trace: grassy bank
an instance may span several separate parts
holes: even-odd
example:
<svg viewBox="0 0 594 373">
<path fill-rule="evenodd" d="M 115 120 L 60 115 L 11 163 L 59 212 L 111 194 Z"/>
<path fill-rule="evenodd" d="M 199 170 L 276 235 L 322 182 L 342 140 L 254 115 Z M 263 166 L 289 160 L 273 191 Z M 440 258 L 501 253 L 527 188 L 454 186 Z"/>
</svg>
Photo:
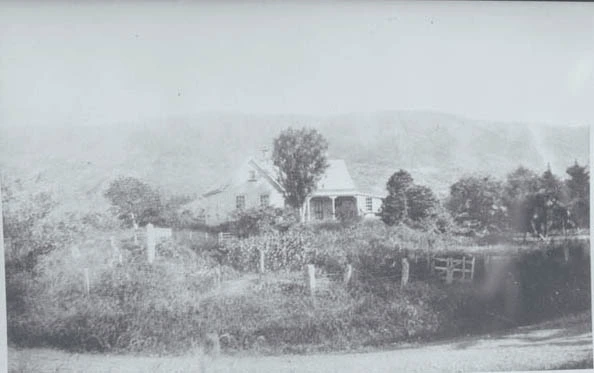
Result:
<svg viewBox="0 0 594 373">
<path fill-rule="evenodd" d="M 583 243 L 566 243 L 530 248 L 513 256 L 495 277 L 486 275 L 485 257 L 477 254 L 477 276 L 474 282 L 445 285 L 430 273 L 426 260 L 433 255 L 458 255 L 465 250 L 450 239 L 399 227 L 395 228 L 367 224 L 336 229 L 300 228 L 282 235 L 257 237 L 229 243 L 221 247 L 198 241 L 174 241 L 160 246 L 158 259 L 152 264 L 146 263 L 145 252 L 127 240 L 121 241 L 122 263 L 112 257 L 109 242 L 101 237 L 82 246 L 78 256 L 65 249 L 55 250 L 42 257 L 31 271 L 11 271 L 7 282 L 9 339 L 13 345 L 29 347 L 47 346 L 76 351 L 182 353 L 218 340 L 222 350 L 232 353 L 247 350 L 273 354 L 347 350 L 386 345 L 396 342 L 426 340 L 498 329 L 588 309 L 590 305 L 589 248 Z M 306 263 L 315 263 L 318 285 L 314 295 L 307 293 L 302 268 Z M 400 264 L 403 256 L 411 260 L 411 281 L 405 288 L 400 286 Z M 265 250 L 266 274 L 256 274 L 259 262 L 258 249 Z M 350 284 L 343 283 L 343 271 L 348 262 L 354 267 Z M 88 268 L 90 291 L 86 293 L 84 268 Z M 571 250 L 570 261 L 564 261 L 564 247 Z"/>
</svg>

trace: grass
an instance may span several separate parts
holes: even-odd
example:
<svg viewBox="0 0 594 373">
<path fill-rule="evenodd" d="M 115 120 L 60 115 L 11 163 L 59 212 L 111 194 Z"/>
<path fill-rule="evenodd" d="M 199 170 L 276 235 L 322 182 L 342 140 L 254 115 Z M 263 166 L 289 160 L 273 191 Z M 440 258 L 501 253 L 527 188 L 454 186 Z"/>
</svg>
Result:
<svg viewBox="0 0 594 373">
<path fill-rule="evenodd" d="M 276 263 L 266 274 L 253 273 L 253 253 L 249 251 L 260 246 L 259 238 L 252 239 L 250 245 L 237 247 L 238 260 L 219 264 L 209 253 L 175 241 L 160 247 L 159 256 L 153 265 L 146 264 L 145 254 L 137 247 L 123 245 L 124 265 L 111 262 L 109 242 L 98 240 L 81 249 L 81 256 L 74 258 L 68 250 L 56 250 L 42 257 L 32 273 L 12 273 L 7 282 L 9 293 L 8 333 L 11 343 L 24 347 L 54 347 L 72 351 L 129 352 L 179 354 L 204 345 L 210 334 L 216 335 L 224 352 L 232 354 L 248 351 L 269 354 L 362 350 L 405 341 L 426 341 L 513 326 L 490 316 L 490 312 L 505 318 L 504 295 L 495 293 L 490 298 L 484 296 L 479 275 L 474 285 L 462 284 L 447 286 L 427 276 L 426 272 L 411 270 L 411 281 L 405 289 L 400 288 L 399 258 L 416 250 L 422 252 L 432 245 L 438 249 L 444 243 L 432 242 L 420 232 L 403 229 L 391 229 L 366 224 L 340 232 L 328 231 L 299 231 L 286 237 L 267 238 L 268 247 L 277 257 L 267 257 L 267 266 Z M 566 314 L 570 311 L 589 308 L 589 288 L 589 267 L 581 272 L 570 271 L 553 257 L 536 252 L 520 274 L 531 303 L 549 312 L 537 315 L 543 318 Z M 309 253 L 317 269 L 318 287 L 314 296 L 307 294 L 303 273 L 299 270 L 305 257 L 302 252 Z M 347 261 L 352 262 L 356 273 L 348 287 L 342 281 L 342 271 Z M 81 269 L 90 268 L 91 293 L 85 295 Z M 219 285 L 214 268 L 219 268 L 223 282 Z M 284 247 L 289 247 L 292 257 L 285 255 Z M 427 267 L 421 261 L 412 266 Z"/>
</svg>

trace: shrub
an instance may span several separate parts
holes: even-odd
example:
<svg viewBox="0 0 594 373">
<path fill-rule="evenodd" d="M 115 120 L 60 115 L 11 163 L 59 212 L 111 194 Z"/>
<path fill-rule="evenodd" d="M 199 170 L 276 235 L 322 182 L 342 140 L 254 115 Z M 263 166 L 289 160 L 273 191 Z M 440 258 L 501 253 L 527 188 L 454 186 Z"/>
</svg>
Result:
<svg viewBox="0 0 594 373">
<path fill-rule="evenodd" d="M 57 250 L 46 256 L 37 264 L 35 277 L 27 279 L 12 278 L 24 295 L 22 313 L 13 312 L 15 305 L 11 305 L 8 334 L 12 342 L 24 345 L 46 345 L 74 350 L 115 350 L 142 351 L 154 350 L 173 351 L 189 344 L 192 338 L 199 338 L 189 333 L 187 322 L 198 308 L 201 294 L 207 293 L 214 287 L 214 272 L 188 248 L 161 248 L 161 256 L 150 266 L 143 260 L 134 260 L 135 252 L 126 252 L 126 265 L 111 266 L 108 248 L 97 243 L 91 247 L 81 248 L 81 258 L 73 258 L 67 250 Z M 91 292 L 88 296 L 84 291 L 83 267 L 89 267 Z M 226 278 L 233 278 L 233 271 L 223 269 Z"/>
</svg>

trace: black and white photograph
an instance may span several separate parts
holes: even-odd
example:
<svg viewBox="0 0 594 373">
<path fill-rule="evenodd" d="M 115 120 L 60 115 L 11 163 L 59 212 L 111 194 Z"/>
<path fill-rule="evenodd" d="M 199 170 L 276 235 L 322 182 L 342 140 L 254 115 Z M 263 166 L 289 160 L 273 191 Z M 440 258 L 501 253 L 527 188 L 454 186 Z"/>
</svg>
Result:
<svg viewBox="0 0 594 373">
<path fill-rule="evenodd" d="M 594 4 L 585 2 L 427 1 L 2 1 L 0 12 L 0 372 L 251 373 L 472 372 L 583 371 L 593 369 L 590 233 L 590 128 L 594 122 Z"/>
</svg>

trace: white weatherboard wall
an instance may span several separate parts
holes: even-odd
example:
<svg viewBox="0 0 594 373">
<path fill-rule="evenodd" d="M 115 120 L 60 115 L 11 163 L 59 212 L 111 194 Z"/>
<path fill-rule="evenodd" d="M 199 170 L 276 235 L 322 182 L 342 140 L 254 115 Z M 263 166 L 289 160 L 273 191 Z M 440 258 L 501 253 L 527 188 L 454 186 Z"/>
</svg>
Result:
<svg viewBox="0 0 594 373">
<path fill-rule="evenodd" d="M 364 214 L 362 215 L 370 215 L 372 216 L 379 212 L 381 208 L 382 203 L 382 199 L 378 197 L 374 196 L 358 195 L 357 198 L 357 202 L 359 210 Z M 372 210 L 370 211 L 367 210 L 367 200 L 368 196 L 372 198 Z"/>
<path fill-rule="evenodd" d="M 222 191 L 204 198 L 203 203 L 206 213 L 206 224 L 217 224 L 226 221 L 233 212 L 236 211 L 236 196 L 243 195 L 245 199 L 245 209 L 257 208 L 261 206 L 261 195 L 268 195 L 269 201 L 269 206 L 281 208 L 284 207 L 284 198 L 281 192 L 274 187 L 269 179 L 258 173 L 256 169 L 247 163 L 238 172 L 230 184 Z M 250 171 L 254 171 L 256 177 L 252 180 Z"/>
</svg>

